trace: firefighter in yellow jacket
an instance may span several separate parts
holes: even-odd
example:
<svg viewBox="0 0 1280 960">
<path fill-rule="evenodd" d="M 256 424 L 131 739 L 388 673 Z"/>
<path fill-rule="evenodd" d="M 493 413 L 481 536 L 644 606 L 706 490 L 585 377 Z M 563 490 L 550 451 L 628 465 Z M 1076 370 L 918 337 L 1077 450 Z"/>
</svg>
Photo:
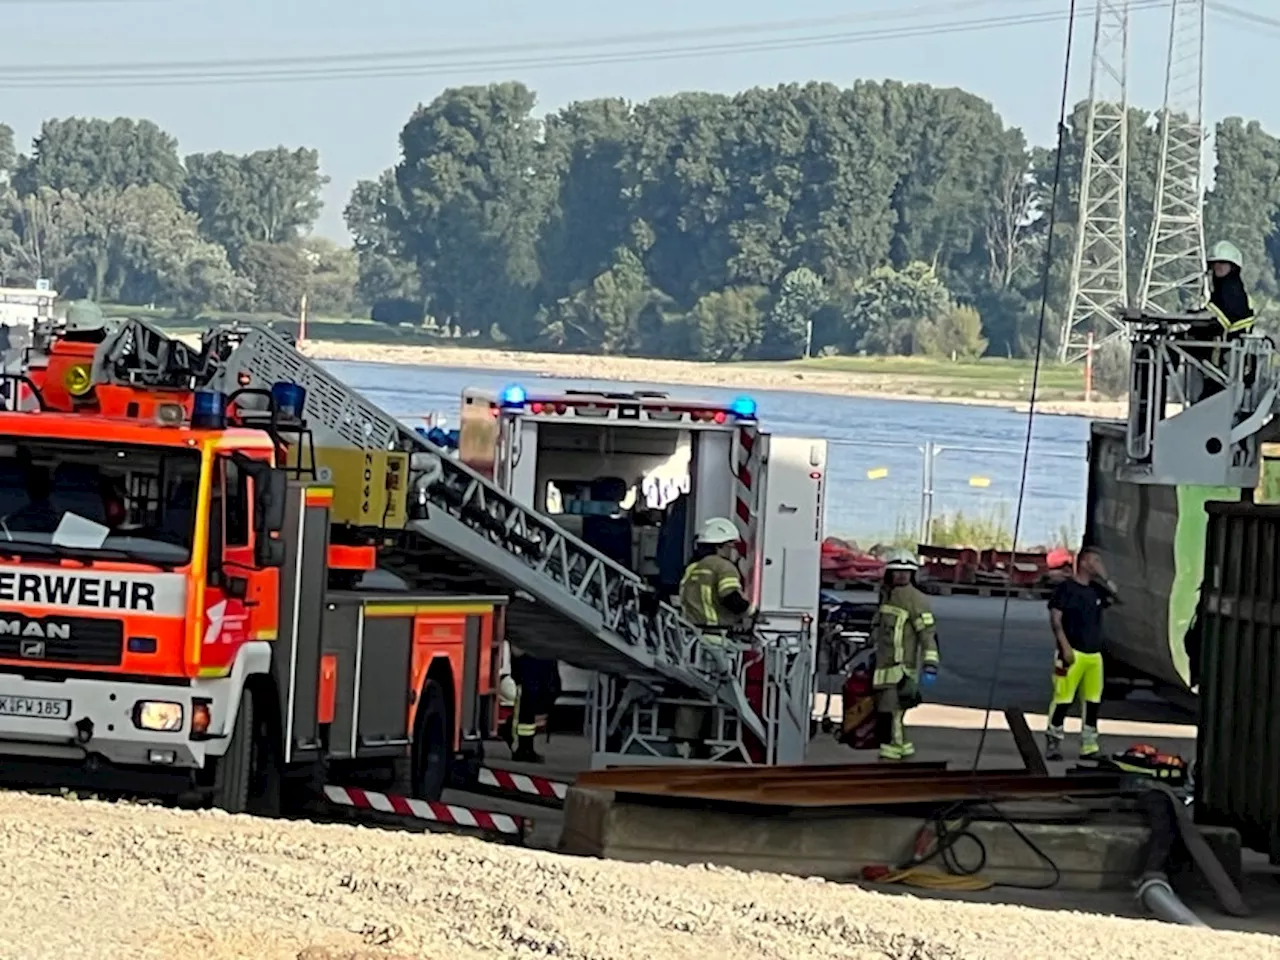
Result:
<svg viewBox="0 0 1280 960">
<path fill-rule="evenodd" d="M 912 756 L 916 750 L 907 737 L 904 722 L 905 713 L 921 702 L 920 687 L 931 685 L 936 676 L 939 659 L 934 619 L 927 597 L 914 585 L 914 575 L 918 568 L 918 560 L 908 551 L 897 551 L 887 559 L 878 609 L 873 624 L 871 638 L 875 648 L 876 666 L 873 681 L 879 713 L 887 715 L 890 738 L 880 747 L 880 758 L 887 760 L 901 760 Z"/>
</svg>

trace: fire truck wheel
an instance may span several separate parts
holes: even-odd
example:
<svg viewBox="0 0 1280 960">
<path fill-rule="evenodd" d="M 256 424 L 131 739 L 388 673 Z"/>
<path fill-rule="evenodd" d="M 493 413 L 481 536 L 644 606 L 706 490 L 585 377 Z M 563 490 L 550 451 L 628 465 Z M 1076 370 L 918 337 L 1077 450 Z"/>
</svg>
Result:
<svg viewBox="0 0 1280 960">
<path fill-rule="evenodd" d="M 232 813 L 244 813 L 248 811 L 253 775 L 254 744 L 253 740 L 254 722 L 253 697 L 246 692 L 242 699 L 230 741 L 226 752 L 216 763 L 211 801 L 213 807 Z"/>
<path fill-rule="evenodd" d="M 247 813 L 259 816 L 276 816 L 281 812 L 282 784 L 274 749 L 269 716 L 258 710 L 254 695 L 247 689 L 243 696 L 227 752 L 216 764 L 211 802 L 214 807 L 230 813 Z"/>
<path fill-rule="evenodd" d="M 415 798 L 433 801 L 439 800 L 448 781 L 451 752 L 450 728 L 447 705 L 443 691 L 437 683 L 428 679 L 424 684 L 415 722 L 412 753 L 411 778 L 411 790 Z"/>
</svg>

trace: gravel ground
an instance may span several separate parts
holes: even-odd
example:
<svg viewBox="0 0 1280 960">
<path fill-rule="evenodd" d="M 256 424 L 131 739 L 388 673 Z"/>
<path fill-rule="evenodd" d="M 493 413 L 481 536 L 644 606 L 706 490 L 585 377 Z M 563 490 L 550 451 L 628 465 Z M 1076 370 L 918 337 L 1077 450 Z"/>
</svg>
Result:
<svg viewBox="0 0 1280 960">
<path fill-rule="evenodd" d="M 1280 957 L 1280 938 L 1173 928 L 1147 922 L 880 895 L 830 884 L 721 870 L 578 860 L 455 837 L 180 812 L 156 808 L 0 793 L 0 956 L 3 960 L 200 957 L 204 960 L 469 960 L 544 956 L 588 960 L 688 960 L 727 957 L 737 960 L 970 960 L 1036 960 L 1068 956 L 1176 960 L 1228 955 L 1234 960 Z"/>
</svg>

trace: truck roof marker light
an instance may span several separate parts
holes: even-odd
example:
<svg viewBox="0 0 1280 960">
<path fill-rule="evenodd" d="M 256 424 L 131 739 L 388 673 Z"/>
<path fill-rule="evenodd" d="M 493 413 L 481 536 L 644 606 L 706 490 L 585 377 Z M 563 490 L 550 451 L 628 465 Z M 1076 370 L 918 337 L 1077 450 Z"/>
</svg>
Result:
<svg viewBox="0 0 1280 960">
<path fill-rule="evenodd" d="M 513 384 L 504 388 L 500 396 L 501 406 L 508 407 L 522 406 L 526 403 L 527 395 L 523 387 Z"/>
<path fill-rule="evenodd" d="M 733 415 L 741 419 L 754 419 L 757 414 L 757 404 L 754 399 L 746 396 L 741 396 L 732 401 L 730 408 Z"/>
<path fill-rule="evenodd" d="M 195 391 L 193 398 L 191 425 L 193 429 L 214 429 L 219 430 L 226 428 L 226 408 L 227 400 L 224 394 L 216 391 Z"/>
</svg>

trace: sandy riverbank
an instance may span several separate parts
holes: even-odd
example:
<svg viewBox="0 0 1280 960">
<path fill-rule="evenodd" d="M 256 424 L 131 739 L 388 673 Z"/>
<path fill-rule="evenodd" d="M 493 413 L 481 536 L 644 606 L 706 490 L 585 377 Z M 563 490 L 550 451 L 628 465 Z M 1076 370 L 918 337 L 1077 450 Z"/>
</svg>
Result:
<svg viewBox="0 0 1280 960">
<path fill-rule="evenodd" d="M 316 340 L 300 345 L 304 353 L 315 359 L 466 368 L 480 370 L 517 370 L 565 379 L 588 379 L 751 390 L 780 390 L 839 396 L 1000 407 L 1026 411 L 1029 398 L 953 395 L 929 391 L 927 384 L 912 385 L 895 376 L 834 370 L 800 369 L 780 364 L 723 364 L 466 348 L 367 344 Z M 1118 402 L 1093 402 L 1053 400 L 1036 403 L 1038 413 L 1101 418 L 1124 417 L 1126 404 Z"/>
</svg>

